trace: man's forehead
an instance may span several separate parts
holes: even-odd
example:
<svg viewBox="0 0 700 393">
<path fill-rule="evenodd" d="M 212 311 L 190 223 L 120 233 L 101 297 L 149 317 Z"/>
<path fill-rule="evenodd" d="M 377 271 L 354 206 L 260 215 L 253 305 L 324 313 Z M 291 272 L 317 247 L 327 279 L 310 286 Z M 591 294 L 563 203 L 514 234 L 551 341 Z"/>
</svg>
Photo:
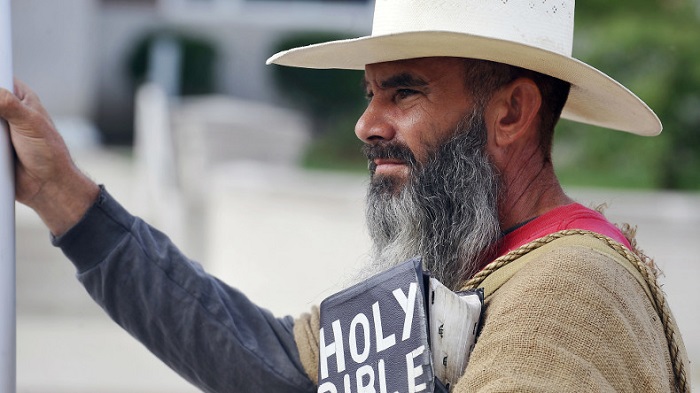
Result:
<svg viewBox="0 0 700 393">
<path fill-rule="evenodd" d="M 374 84 L 380 87 L 413 86 L 419 86 L 427 84 L 434 78 L 443 76 L 457 72 L 461 74 L 464 72 L 464 59 L 451 57 L 427 57 L 399 60 L 369 64 L 365 66 L 364 85 Z"/>
</svg>

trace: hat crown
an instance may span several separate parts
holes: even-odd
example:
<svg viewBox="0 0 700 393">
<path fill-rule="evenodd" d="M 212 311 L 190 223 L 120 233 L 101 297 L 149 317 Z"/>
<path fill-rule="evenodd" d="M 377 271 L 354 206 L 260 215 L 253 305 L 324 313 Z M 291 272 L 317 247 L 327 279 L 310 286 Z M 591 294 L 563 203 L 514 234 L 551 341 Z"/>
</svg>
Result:
<svg viewBox="0 0 700 393">
<path fill-rule="evenodd" d="M 372 34 L 376 36 L 417 31 L 445 31 L 462 33 L 510 41 L 535 47 L 568 56 L 572 55 L 575 0 L 376 0 Z"/>
</svg>

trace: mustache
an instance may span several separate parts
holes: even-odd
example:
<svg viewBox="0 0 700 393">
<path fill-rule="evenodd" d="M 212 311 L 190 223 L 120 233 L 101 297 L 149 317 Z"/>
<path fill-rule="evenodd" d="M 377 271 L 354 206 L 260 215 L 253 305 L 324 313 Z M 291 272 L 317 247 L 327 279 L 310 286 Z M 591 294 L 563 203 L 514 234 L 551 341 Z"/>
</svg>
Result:
<svg viewBox="0 0 700 393">
<path fill-rule="evenodd" d="M 412 169 L 415 169 L 418 165 L 415 155 L 412 152 L 405 144 L 398 142 L 383 142 L 385 143 L 369 144 L 363 145 L 362 152 L 366 157 L 368 161 L 368 168 L 371 173 L 374 174 L 376 167 L 375 159 L 393 159 L 402 161 Z"/>
</svg>

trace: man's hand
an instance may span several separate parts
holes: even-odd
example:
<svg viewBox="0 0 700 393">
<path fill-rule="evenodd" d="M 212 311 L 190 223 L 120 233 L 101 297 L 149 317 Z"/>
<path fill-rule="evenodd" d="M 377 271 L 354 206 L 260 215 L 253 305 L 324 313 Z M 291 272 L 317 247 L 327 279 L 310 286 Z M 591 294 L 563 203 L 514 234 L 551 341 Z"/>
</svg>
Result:
<svg viewBox="0 0 700 393">
<path fill-rule="evenodd" d="M 77 222 L 94 201 L 99 191 L 98 186 L 83 174 L 72 161 L 66 145 L 54 125 L 48 113 L 35 93 L 22 83 L 15 80 L 15 94 L 0 87 L 0 117 L 8 121 L 10 132 L 10 139 L 15 151 L 15 170 L 16 200 L 30 207 L 36 211 L 54 235 L 61 235 Z"/>
</svg>

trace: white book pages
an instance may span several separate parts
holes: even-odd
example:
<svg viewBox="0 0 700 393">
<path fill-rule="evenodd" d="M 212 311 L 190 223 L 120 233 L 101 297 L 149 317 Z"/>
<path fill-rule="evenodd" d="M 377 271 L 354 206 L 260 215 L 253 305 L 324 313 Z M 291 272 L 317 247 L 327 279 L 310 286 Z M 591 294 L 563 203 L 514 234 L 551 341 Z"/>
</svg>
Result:
<svg viewBox="0 0 700 393">
<path fill-rule="evenodd" d="M 430 277 L 429 292 L 429 316 L 431 348 L 434 366 L 434 374 L 450 390 L 465 371 L 470 355 L 475 343 L 481 313 L 482 301 L 479 295 L 475 292 L 457 294 L 446 287 L 436 279 Z"/>
</svg>

